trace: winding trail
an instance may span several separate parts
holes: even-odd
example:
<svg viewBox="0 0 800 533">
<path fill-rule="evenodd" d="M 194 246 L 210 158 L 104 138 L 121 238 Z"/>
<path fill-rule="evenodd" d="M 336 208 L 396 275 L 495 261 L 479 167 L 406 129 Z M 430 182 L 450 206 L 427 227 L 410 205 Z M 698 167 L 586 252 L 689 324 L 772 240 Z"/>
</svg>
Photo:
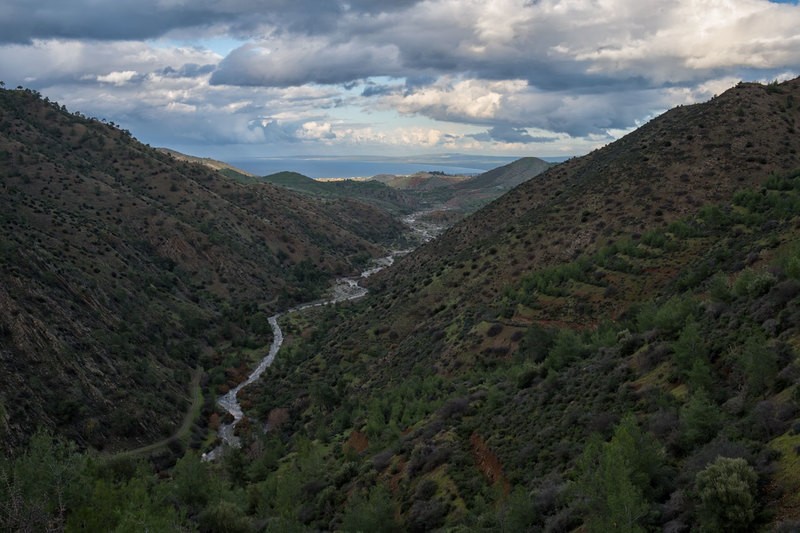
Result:
<svg viewBox="0 0 800 533">
<path fill-rule="evenodd" d="M 182 439 L 188 435 L 192 425 L 200 414 L 203 402 L 203 397 L 200 382 L 203 370 L 200 366 L 193 371 L 190 382 L 189 389 L 192 401 L 185 415 L 181 426 L 170 436 L 154 443 L 137 448 L 120 452 L 113 454 L 113 457 L 119 458 L 124 457 L 132 457 L 150 454 L 166 447 L 171 443 Z"/>
<path fill-rule="evenodd" d="M 240 438 L 235 435 L 235 428 L 244 415 L 237 398 L 238 393 L 245 387 L 259 379 L 262 374 L 273 362 L 283 343 L 283 334 L 277 320 L 282 316 L 312 308 L 361 298 L 368 293 L 367 289 L 359 285 L 359 281 L 369 277 L 392 265 L 397 257 L 410 253 L 412 249 L 392 251 L 389 255 L 373 261 L 370 267 L 361 272 L 360 276 L 336 279 L 330 298 L 299 305 L 272 316 L 268 320 L 273 332 L 273 341 L 267 354 L 260 362 L 247 379 L 218 399 L 217 403 L 233 416 L 233 423 L 220 425 L 218 434 L 223 443 L 201 457 L 205 461 L 212 461 L 220 457 L 226 446 L 237 448 L 241 446 Z M 423 243 L 430 241 L 444 229 L 440 226 L 419 220 L 419 216 L 426 212 L 422 211 L 402 218 Z"/>
</svg>

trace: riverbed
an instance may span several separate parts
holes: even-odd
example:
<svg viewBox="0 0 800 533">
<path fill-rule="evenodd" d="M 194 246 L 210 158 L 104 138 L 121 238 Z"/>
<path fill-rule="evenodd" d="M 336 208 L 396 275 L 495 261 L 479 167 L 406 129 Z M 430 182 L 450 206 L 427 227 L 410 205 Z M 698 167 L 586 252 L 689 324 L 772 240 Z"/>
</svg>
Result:
<svg viewBox="0 0 800 533">
<path fill-rule="evenodd" d="M 369 291 L 360 285 L 359 282 L 393 265 L 397 257 L 410 253 L 413 249 L 393 250 L 386 256 L 372 261 L 370 265 L 357 276 L 336 279 L 328 298 L 299 305 L 270 317 L 269 322 L 273 335 L 273 341 L 267 354 L 245 380 L 217 400 L 218 405 L 233 416 L 233 421 L 228 424 L 221 424 L 218 433 L 221 443 L 211 451 L 202 455 L 203 461 L 212 461 L 220 457 L 226 446 L 237 448 L 241 446 L 240 438 L 234 434 L 236 426 L 245 416 L 237 398 L 239 391 L 259 379 L 264 372 L 274 361 L 283 343 L 283 333 L 278 322 L 281 316 L 313 308 L 357 299 L 366 295 Z M 444 228 L 431 223 L 419 220 L 424 211 L 406 216 L 403 220 L 417 236 L 421 243 L 428 242 L 437 236 Z"/>
</svg>

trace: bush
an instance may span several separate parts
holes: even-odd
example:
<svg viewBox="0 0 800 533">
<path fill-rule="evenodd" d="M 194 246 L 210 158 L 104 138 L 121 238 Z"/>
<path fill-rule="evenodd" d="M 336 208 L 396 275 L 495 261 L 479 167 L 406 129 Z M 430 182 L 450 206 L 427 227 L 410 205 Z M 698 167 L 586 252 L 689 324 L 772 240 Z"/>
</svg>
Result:
<svg viewBox="0 0 800 533">
<path fill-rule="evenodd" d="M 245 516 L 243 511 L 234 503 L 222 500 L 211 506 L 199 515 L 200 532 L 209 532 L 246 533 L 254 530 L 249 518 Z"/>
<path fill-rule="evenodd" d="M 664 332 L 669 333 L 675 332 L 683 327 L 688 317 L 694 314 L 696 306 L 695 301 L 689 297 L 683 296 L 674 296 L 668 300 L 655 312 L 654 325 Z"/>
<path fill-rule="evenodd" d="M 699 326 L 694 320 L 689 320 L 684 327 L 679 337 L 673 344 L 674 353 L 673 358 L 680 372 L 685 376 L 689 374 L 693 367 L 695 362 L 699 360 L 704 362 L 708 360 L 708 351 L 704 341 L 700 334 Z"/>
<path fill-rule="evenodd" d="M 395 509 L 389 492 L 381 486 L 373 486 L 366 496 L 359 494 L 352 496 L 345 510 L 341 527 L 341 531 L 349 532 L 372 531 L 399 531 L 399 527 L 395 520 Z"/>
<path fill-rule="evenodd" d="M 544 365 L 548 368 L 554 370 L 559 370 L 563 368 L 573 361 L 580 358 L 584 355 L 585 348 L 579 335 L 573 331 L 568 329 L 563 329 L 558 332 L 552 347 L 545 360 Z"/>
<path fill-rule="evenodd" d="M 733 284 L 732 291 L 736 297 L 755 297 L 760 296 L 768 292 L 772 286 L 776 283 L 777 279 L 772 273 L 765 271 L 758 271 L 748 268 L 741 272 Z"/>
<path fill-rule="evenodd" d="M 699 522 L 705 531 L 748 531 L 755 517 L 756 502 L 755 500 L 757 475 L 744 459 L 719 457 L 705 469 L 697 474 L 695 484 L 700 503 L 697 510 Z"/>
</svg>

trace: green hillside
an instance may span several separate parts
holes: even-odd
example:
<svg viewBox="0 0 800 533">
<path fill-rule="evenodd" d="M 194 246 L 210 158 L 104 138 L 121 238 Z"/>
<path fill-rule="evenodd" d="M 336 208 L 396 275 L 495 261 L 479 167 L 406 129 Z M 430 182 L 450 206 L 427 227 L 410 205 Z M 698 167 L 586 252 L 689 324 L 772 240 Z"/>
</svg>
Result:
<svg viewBox="0 0 800 533">
<path fill-rule="evenodd" d="M 284 353 L 258 389 L 248 391 L 257 419 L 283 409 L 288 415 L 280 431 L 289 452 L 264 483 L 291 474 L 310 484 L 303 448 L 318 454 L 324 478 L 317 493 L 280 508 L 311 528 L 330 523 L 346 524 L 365 502 L 382 502 L 384 513 L 372 525 L 388 521 L 400 529 L 572 530 L 583 525 L 602 532 L 627 519 L 632 529 L 766 527 L 797 519 L 796 435 L 800 336 L 800 274 L 797 269 L 800 219 L 800 141 L 793 133 L 800 118 L 795 102 L 800 81 L 775 86 L 742 84 L 708 103 L 675 109 L 607 148 L 558 166 L 523 184 L 403 260 L 372 283 L 373 295 L 350 310 L 348 319 L 325 313 L 311 321 L 313 333 Z M 739 496 L 709 493 L 703 480 L 720 471 L 722 476 L 743 476 Z M 731 498 L 742 498 L 739 521 L 723 517 Z"/>
<path fill-rule="evenodd" d="M 40 433 L 25 453 L 1 463 L 0 501 L 9 501 L 0 517 L 10 527 L 29 515 L 77 530 L 125 529 L 235 531 L 794 531 L 800 528 L 800 159 L 800 79 L 779 84 L 740 84 L 706 103 L 673 109 L 609 146 L 551 168 L 521 184 L 368 281 L 371 293 L 362 300 L 290 314 L 282 320 L 287 339 L 273 366 L 239 398 L 249 417 L 238 428 L 244 444 L 213 464 L 202 463 L 197 453 L 186 453 L 172 468 L 129 460 L 93 461 Z M 210 426 L 218 424 L 220 413 L 206 413 Z M 25 482 L 41 478 L 46 489 Z"/>
<path fill-rule="evenodd" d="M 396 214 L 407 214 L 419 208 L 421 204 L 419 199 L 402 191 L 396 190 L 376 181 L 349 180 L 331 181 L 324 181 L 316 180 L 295 172 L 284 171 L 260 178 L 265 182 L 321 198 L 344 198 L 355 199 Z"/>
<path fill-rule="evenodd" d="M 199 364 L 209 370 L 221 364 L 246 367 L 250 361 L 241 350 L 270 344 L 271 332 L 264 320 L 274 311 L 319 295 L 334 276 L 350 273 L 400 238 L 403 227 L 383 212 L 347 199 L 318 204 L 296 193 L 263 184 L 244 186 L 200 165 L 188 164 L 146 147 L 115 127 L 71 113 L 27 90 L 1 90 L 0 95 L 0 323 L 0 441 L 6 451 L 15 449 L 39 427 L 57 430 L 83 447 L 108 448 L 146 444 L 175 431 L 187 409 L 191 373 Z"/>
</svg>

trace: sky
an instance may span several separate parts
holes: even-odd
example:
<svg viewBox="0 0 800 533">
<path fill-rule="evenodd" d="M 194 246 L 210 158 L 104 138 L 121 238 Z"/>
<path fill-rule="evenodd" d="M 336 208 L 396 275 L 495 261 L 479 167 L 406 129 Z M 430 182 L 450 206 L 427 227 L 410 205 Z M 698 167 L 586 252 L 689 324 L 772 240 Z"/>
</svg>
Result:
<svg viewBox="0 0 800 533">
<path fill-rule="evenodd" d="M 8 87 L 25 86 L 84 114 L 115 122 L 145 143 L 218 159 L 314 155 L 401 155 L 441 153 L 552 156 L 580 155 L 610 142 L 674 106 L 707 100 L 739 82 L 783 80 L 800 76 L 800 8 L 797 3 L 762 0 L 348 0 L 3 0 L 0 4 L 0 78 Z"/>
</svg>

